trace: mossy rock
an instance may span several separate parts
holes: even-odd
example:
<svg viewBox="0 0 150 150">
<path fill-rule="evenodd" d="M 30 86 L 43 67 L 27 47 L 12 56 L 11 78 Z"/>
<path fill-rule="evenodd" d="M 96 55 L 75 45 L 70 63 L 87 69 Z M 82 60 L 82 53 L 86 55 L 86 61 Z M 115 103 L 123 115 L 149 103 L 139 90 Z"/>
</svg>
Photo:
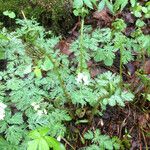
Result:
<svg viewBox="0 0 150 150">
<path fill-rule="evenodd" d="M 23 18 L 21 11 L 22 10 L 27 18 L 36 18 L 38 22 L 39 22 L 44 26 L 47 28 L 49 28 L 55 32 L 56 33 L 62 33 L 64 34 L 69 31 L 75 22 L 75 19 L 72 13 L 72 0 L 8 0 L 0 0 L 0 22 L 4 22 L 4 25 L 10 27 L 14 26 L 14 21 L 11 19 L 10 19 L 2 14 L 4 11 L 9 10 L 15 12 L 18 18 Z"/>
</svg>

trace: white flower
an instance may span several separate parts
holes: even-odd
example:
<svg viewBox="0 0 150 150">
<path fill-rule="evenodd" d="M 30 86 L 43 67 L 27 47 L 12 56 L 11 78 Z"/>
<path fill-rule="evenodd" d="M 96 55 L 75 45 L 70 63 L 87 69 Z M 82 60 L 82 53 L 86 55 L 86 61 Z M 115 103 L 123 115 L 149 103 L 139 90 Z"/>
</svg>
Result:
<svg viewBox="0 0 150 150">
<path fill-rule="evenodd" d="M 1 102 L 0 103 L 0 107 L 4 109 L 7 107 L 6 105 Z"/>
<path fill-rule="evenodd" d="M 84 73 L 80 73 L 78 74 L 76 79 L 77 83 L 82 83 L 83 81 L 84 85 L 88 85 L 90 81 L 89 82 L 89 78 L 88 74 Z"/>
<path fill-rule="evenodd" d="M 61 136 L 58 136 L 57 139 L 57 141 L 61 141 Z"/>
<path fill-rule="evenodd" d="M 36 112 L 40 107 L 38 104 L 34 106 L 33 107 Z"/>
<path fill-rule="evenodd" d="M 1 102 L 0 103 L 0 120 L 3 120 L 5 116 L 5 109 L 7 106 Z"/>
<path fill-rule="evenodd" d="M 5 116 L 5 113 L 3 114 L 0 113 L 0 120 L 3 120 Z"/>
<path fill-rule="evenodd" d="M 41 107 L 36 103 L 34 102 L 30 105 L 33 106 L 34 110 L 36 111 Z"/>
<path fill-rule="evenodd" d="M 32 106 L 34 107 L 36 104 L 36 102 L 32 102 L 31 105 Z"/>
<path fill-rule="evenodd" d="M 47 110 L 45 109 L 43 110 L 44 114 L 47 114 Z"/>
<path fill-rule="evenodd" d="M 43 111 L 42 110 L 38 110 L 37 113 L 40 117 L 41 116 L 43 115 Z"/>
</svg>

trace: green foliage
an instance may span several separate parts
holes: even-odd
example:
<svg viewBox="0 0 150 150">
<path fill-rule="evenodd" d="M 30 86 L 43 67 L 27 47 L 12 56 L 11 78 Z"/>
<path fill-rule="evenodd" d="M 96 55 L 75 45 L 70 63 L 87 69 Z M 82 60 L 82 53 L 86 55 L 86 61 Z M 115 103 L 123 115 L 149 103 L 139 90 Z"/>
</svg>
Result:
<svg viewBox="0 0 150 150">
<path fill-rule="evenodd" d="M 1 150 L 18 150 L 19 147 L 13 144 L 11 144 L 4 139 L 5 138 L 0 137 L 0 146 Z"/>
<path fill-rule="evenodd" d="M 140 18 L 142 18 L 143 15 L 144 18 L 148 18 L 146 19 L 150 18 L 150 2 L 146 2 L 145 5 L 142 5 L 138 3 L 136 3 L 132 9 L 132 11 L 135 16 L 135 17 Z"/>
<path fill-rule="evenodd" d="M 135 39 L 134 42 L 133 46 L 135 50 L 139 55 L 140 58 L 142 56 L 144 60 L 144 58 L 145 56 L 143 55 L 148 54 L 146 55 L 150 56 L 150 35 L 144 35 L 142 32 L 140 27 L 138 27 L 136 31 L 135 29 L 135 31 L 132 35 L 133 38 Z"/>
<path fill-rule="evenodd" d="M 128 3 L 128 0 L 115 0 L 114 7 L 114 11 L 120 10 L 121 12 Z"/>
<path fill-rule="evenodd" d="M 113 5 L 112 1 L 106 0 L 101 0 L 98 5 L 98 10 L 101 11 L 103 10 L 105 6 L 109 8 L 108 9 L 110 10 L 110 12 L 114 13 L 113 9 Z"/>
<path fill-rule="evenodd" d="M 34 139 L 33 140 L 28 142 L 28 146 L 27 150 L 50 150 L 48 149 L 53 148 L 53 150 L 65 150 L 65 147 L 54 138 L 47 135 L 49 131 L 49 128 L 39 128 L 41 129 L 34 130 L 29 133 L 29 135 L 30 139 Z"/>
<path fill-rule="evenodd" d="M 96 0 L 74 0 L 73 3 L 74 8 L 79 9 L 83 7 L 84 5 L 91 9 L 93 9 L 93 5 L 96 4 Z"/>
<path fill-rule="evenodd" d="M 4 11 L 3 13 L 4 15 L 10 17 L 8 18 L 12 18 L 12 19 L 16 17 L 15 13 L 11 11 Z"/>
<path fill-rule="evenodd" d="M 132 52 L 133 46 L 134 40 L 132 40 L 128 38 L 121 33 L 119 32 L 115 32 L 112 30 L 108 28 L 103 28 L 105 29 L 96 29 L 92 32 L 91 30 L 86 32 L 86 29 L 85 31 L 83 39 L 83 52 L 85 61 L 88 62 L 90 59 L 95 58 L 93 59 L 97 62 L 103 61 L 106 66 L 112 66 L 113 62 L 115 58 L 115 54 L 120 48 L 121 46 L 123 49 L 123 54 L 122 58 L 123 64 L 127 64 L 129 61 L 133 60 Z M 79 63 L 80 59 L 78 59 L 80 54 L 79 51 L 79 39 L 76 40 L 76 41 L 72 43 L 71 48 L 72 51 L 76 53 L 74 54 L 77 56 L 77 60 Z M 112 25 L 116 26 L 117 24 L 117 28 L 115 31 L 119 31 L 124 29 L 125 25 L 123 26 L 122 27 L 122 23 L 118 25 L 118 23 L 116 22 Z"/>
<path fill-rule="evenodd" d="M 97 129 L 93 132 L 89 130 L 86 134 L 85 132 L 84 138 L 88 140 L 91 140 L 92 144 L 88 147 L 87 146 L 86 150 L 102 150 L 106 149 L 107 150 L 111 150 L 115 149 L 116 150 L 120 149 L 120 145 L 119 140 L 117 137 L 110 138 L 110 137 L 106 135 L 102 135 L 99 130 L 100 129 Z"/>
<path fill-rule="evenodd" d="M 17 20 L 17 23 L 22 26 L 15 31 L 10 33 L 3 29 L 0 34 L 7 38 L 8 40 L 2 36 L 2 41 L 0 44 L 1 49 L 5 52 L 5 56 L 8 61 L 5 71 L 0 72 L 1 77 L 0 92 L 0 100 L 7 105 L 4 119 L 0 121 L 0 132 L 6 140 L 1 142 L 3 143 L 7 142 L 19 147 L 20 149 L 27 146 L 28 139 L 27 135 L 30 130 L 33 130 L 31 137 L 33 140 L 29 142 L 29 149 L 36 149 L 36 147 L 47 149 L 50 147 L 55 147 L 59 145 L 55 138 L 64 136 L 66 132 L 66 127 L 64 124 L 72 119 L 69 114 L 74 115 L 71 109 L 79 110 L 85 106 L 94 109 L 96 108 L 100 114 L 99 105 L 104 110 L 107 105 L 113 106 L 117 105 L 124 106 L 126 101 L 130 101 L 133 100 L 133 95 L 128 91 L 120 87 L 120 77 L 108 72 L 104 73 L 93 79 L 90 76 L 89 72 L 77 72 L 77 68 L 73 66 L 69 67 L 71 63 L 80 63 L 78 47 L 79 49 L 79 41 L 78 39 L 73 43 L 72 48 L 76 57 L 69 62 L 68 58 L 57 49 L 55 47 L 61 37 L 56 37 L 50 32 L 46 32 L 44 28 L 40 26 L 35 20 L 25 20 Z M 83 46 L 84 60 L 86 60 L 83 65 L 86 65 L 87 61 L 93 58 L 98 61 L 103 60 L 106 65 L 112 65 L 115 55 L 116 49 L 114 49 L 113 37 L 110 28 L 102 29 L 97 29 L 92 32 L 90 28 L 84 29 L 85 34 L 83 37 Z M 51 127 L 44 132 L 44 138 L 38 129 L 42 127 Z M 97 58 L 98 53 L 102 50 L 101 55 Z M 106 58 L 100 58 L 103 53 Z M 33 136 L 38 134 L 38 138 Z M 90 42 L 94 43 L 92 46 Z"/>
<path fill-rule="evenodd" d="M 102 95 L 101 97 L 106 97 L 101 99 L 103 100 L 101 102 L 103 107 L 107 105 L 108 103 L 110 106 L 114 106 L 118 104 L 120 106 L 125 106 L 125 101 L 132 101 L 134 97 L 133 94 L 130 93 L 126 91 L 122 91 L 121 87 L 119 85 L 121 81 L 119 76 L 116 76 L 111 73 L 111 72 L 107 72 L 99 76 L 97 82 L 98 82 L 98 86 L 99 90 L 102 90 L 105 94 L 105 96 Z"/>
</svg>

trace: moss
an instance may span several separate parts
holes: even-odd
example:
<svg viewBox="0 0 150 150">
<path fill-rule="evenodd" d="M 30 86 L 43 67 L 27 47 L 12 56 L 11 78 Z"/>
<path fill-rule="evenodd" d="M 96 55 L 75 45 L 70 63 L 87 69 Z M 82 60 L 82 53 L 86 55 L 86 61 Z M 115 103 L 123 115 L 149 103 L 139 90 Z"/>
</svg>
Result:
<svg viewBox="0 0 150 150">
<path fill-rule="evenodd" d="M 43 25 L 47 28 L 50 28 L 57 33 L 61 32 L 64 33 L 68 31 L 72 26 L 75 20 L 72 14 L 72 0 L 10 0 L 8 1 L 4 0 L 0 0 L 0 14 L 2 14 L 2 12 L 7 10 L 14 11 L 16 14 L 18 18 L 23 18 L 21 11 L 22 9 L 28 19 L 32 17 L 37 19 Z M 5 22 L 3 23 L 7 26 L 13 26 L 14 24 L 15 23 L 11 20 L 8 21 L 8 18 L 2 15 L 0 17 L 0 22 Z"/>
</svg>

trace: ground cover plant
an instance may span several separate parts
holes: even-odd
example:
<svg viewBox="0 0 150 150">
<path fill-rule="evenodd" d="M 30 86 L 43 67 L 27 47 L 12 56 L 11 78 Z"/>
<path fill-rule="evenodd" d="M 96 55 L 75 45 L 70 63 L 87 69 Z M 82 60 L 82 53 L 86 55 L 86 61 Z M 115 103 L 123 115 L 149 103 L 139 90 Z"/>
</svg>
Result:
<svg viewBox="0 0 150 150">
<path fill-rule="evenodd" d="M 67 150 L 74 149 L 85 150 L 102 150 L 106 149 L 110 150 L 117 149 L 115 150 L 134 149 L 148 149 L 149 145 L 148 139 L 150 134 L 149 129 L 149 117 L 150 85 L 150 80 L 149 76 L 150 70 L 150 35 L 144 32 L 146 26 L 147 18 L 149 18 L 149 2 L 145 3 L 138 3 L 134 0 L 126 1 L 117 0 L 112 2 L 107 0 L 98 1 L 96 0 L 74 0 L 72 1 L 73 14 L 79 18 L 79 21 L 72 30 L 68 39 L 54 34 L 51 30 L 46 29 L 37 22 L 36 19 L 28 19 L 22 9 L 23 19 L 16 19 L 16 28 L 11 31 L 1 25 L 0 34 L 0 57 L 1 61 L 0 78 L 0 149 L 5 150 L 13 149 L 14 150 Z M 125 8 L 131 8 L 128 11 L 135 15 L 134 30 L 127 35 L 129 25 L 123 17 L 118 16 Z M 92 12 L 97 13 L 97 25 L 86 23 L 86 20 Z M 13 11 L 7 10 L 2 14 L 12 19 L 16 16 Z M 139 134 L 140 143 L 136 143 L 133 139 L 131 134 L 134 129 L 134 134 Z M 105 25 L 98 25 L 99 21 L 102 23 L 104 18 L 107 20 Z M 135 117 L 138 121 L 138 128 L 135 128 Z M 138 110 L 137 115 L 135 110 Z"/>
</svg>

